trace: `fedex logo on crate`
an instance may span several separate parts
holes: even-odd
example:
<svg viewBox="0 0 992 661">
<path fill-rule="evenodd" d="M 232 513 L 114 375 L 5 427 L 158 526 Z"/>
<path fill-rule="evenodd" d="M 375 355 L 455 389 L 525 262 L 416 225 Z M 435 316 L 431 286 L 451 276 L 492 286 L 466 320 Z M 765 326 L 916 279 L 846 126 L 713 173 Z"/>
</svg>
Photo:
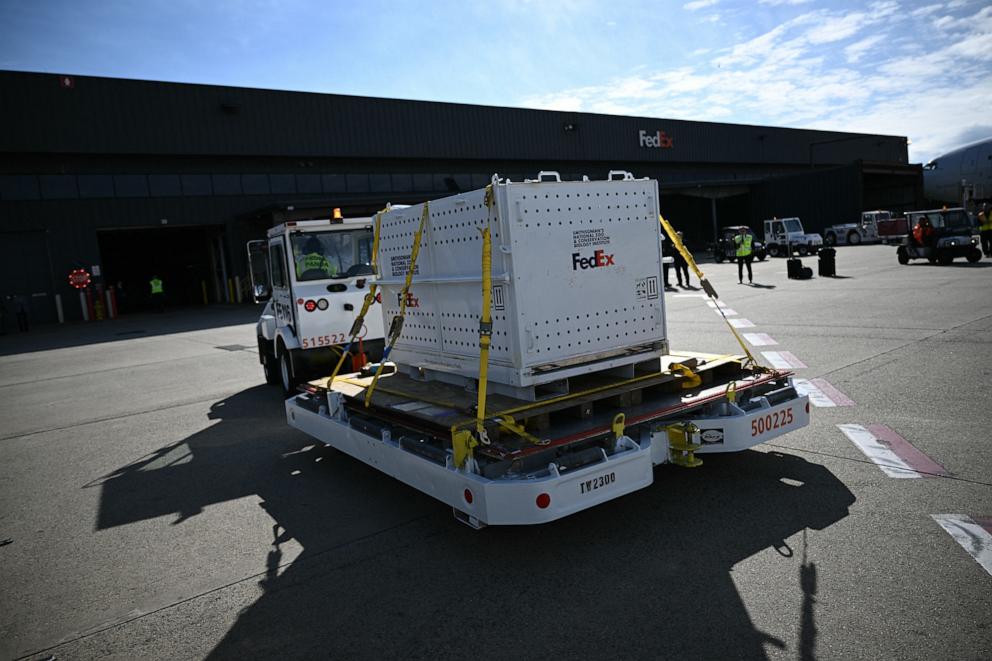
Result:
<svg viewBox="0 0 992 661">
<path fill-rule="evenodd" d="M 673 139 L 663 131 L 659 130 L 650 135 L 646 130 L 639 130 L 640 147 L 668 149 L 673 147 Z"/>
<path fill-rule="evenodd" d="M 582 257 L 580 252 L 572 253 L 572 263 L 573 271 L 578 270 L 585 270 L 589 269 L 615 265 L 614 255 L 605 253 L 602 249 L 598 249 L 593 252 L 592 257 Z"/>
</svg>

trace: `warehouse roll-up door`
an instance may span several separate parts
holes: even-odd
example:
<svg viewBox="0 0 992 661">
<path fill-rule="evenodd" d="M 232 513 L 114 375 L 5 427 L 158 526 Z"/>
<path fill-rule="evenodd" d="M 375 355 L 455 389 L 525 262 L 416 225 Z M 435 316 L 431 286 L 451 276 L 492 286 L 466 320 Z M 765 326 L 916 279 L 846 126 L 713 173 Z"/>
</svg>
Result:
<svg viewBox="0 0 992 661">
<path fill-rule="evenodd" d="M 118 304 L 122 314 L 152 308 L 149 283 L 154 275 L 162 280 L 168 307 L 199 305 L 216 301 L 215 275 L 211 259 L 212 240 L 221 232 L 220 227 L 199 226 L 104 230 L 97 232 L 105 284 L 118 287 Z"/>
</svg>

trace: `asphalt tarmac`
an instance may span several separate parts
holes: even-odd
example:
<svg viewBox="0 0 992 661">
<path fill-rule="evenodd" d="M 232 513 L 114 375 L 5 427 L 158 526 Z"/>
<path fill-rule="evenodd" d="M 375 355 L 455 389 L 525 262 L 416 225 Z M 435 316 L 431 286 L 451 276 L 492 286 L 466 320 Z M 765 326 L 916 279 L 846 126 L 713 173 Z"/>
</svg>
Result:
<svg viewBox="0 0 992 661">
<path fill-rule="evenodd" d="M 788 352 L 804 365 L 797 376 L 825 379 L 854 405 L 813 409 L 810 426 L 741 454 L 707 456 L 701 468 L 657 467 L 652 487 L 541 527 L 470 529 L 454 521 L 449 508 L 286 426 L 279 392 L 264 383 L 255 350 L 253 306 L 178 311 L 0 335 L 0 658 L 367 658 L 988 659 L 992 653 L 992 576 L 931 517 L 955 512 L 979 520 L 992 516 L 992 263 L 898 266 L 893 246 L 839 247 L 838 278 L 788 281 L 783 259 L 754 263 L 756 286 L 738 285 L 735 264 L 703 264 L 724 303 L 778 344 L 752 350 Z M 840 424 L 885 425 L 946 470 L 946 476 L 891 479 L 839 430 Z M 719 353 L 740 351 L 720 316 L 689 288 L 667 295 L 669 330 L 673 347 Z"/>
</svg>

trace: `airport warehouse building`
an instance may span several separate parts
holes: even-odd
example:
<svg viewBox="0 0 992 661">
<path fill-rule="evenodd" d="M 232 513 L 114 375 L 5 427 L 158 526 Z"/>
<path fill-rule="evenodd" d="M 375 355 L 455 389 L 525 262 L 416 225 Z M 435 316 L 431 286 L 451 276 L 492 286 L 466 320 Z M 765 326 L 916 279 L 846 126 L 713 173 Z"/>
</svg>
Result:
<svg viewBox="0 0 992 661">
<path fill-rule="evenodd" d="M 28 300 L 33 322 L 56 321 L 58 294 L 66 321 L 81 318 L 81 305 L 67 278 L 73 269 L 87 269 L 101 284 L 119 286 L 123 313 L 147 305 L 149 279 L 155 274 L 164 281 L 171 305 L 225 302 L 246 298 L 248 269 L 245 244 L 283 220 L 328 217 L 336 206 L 347 216 L 370 215 L 388 203 L 414 203 L 486 186 L 494 172 L 516 181 L 557 170 L 564 179 L 605 179 L 610 170 L 624 170 L 660 181 L 662 213 L 684 232 L 691 247 L 701 249 L 712 241 L 716 227 L 748 223 L 759 232 L 762 218 L 800 216 L 808 231 L 855 220 L 864 209 L 910 210 L 923 204 L 921 167 L 909 165 L 905 137 L 388 99 L 32 73 L 0 72 L 0 233 L 4 247 L 0 294 Z"/>
</svg>

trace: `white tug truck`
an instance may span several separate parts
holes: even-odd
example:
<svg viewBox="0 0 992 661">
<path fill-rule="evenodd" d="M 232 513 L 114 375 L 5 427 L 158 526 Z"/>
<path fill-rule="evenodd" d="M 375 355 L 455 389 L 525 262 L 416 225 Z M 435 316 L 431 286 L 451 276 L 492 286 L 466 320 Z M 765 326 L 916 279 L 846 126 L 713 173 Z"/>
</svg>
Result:
<svg viewBox="0 0 992 661">
<path fill-rule="evenodd" d="M 562 181 L 556 172 L 541 172 L 537 180 L 514 182 L 494 176 L 490 187 L 383 213 L 375 218 L 376 277 L 361 312 L 379 316 L 388 329 L 383 361 L 352 373 L 337 369 L 305 384 L 285 404 L 289 425 L 451 506 L 457 519 L 471 526 L 537 524 L 558 519 L 652 485 L 658 464 L 697 467 L 706 453 L 738 452 L 809 424 L 809 401 L 794 388 L 791 373 L 759 366 L 738 336 L 744 356 L 675 351 L 669 347 L 663 292 L 661 222 L 676 248 L 689 254 L 659 213 L 657 181 L 612 171 L 606 181 Z M 716 294 L 688 255 L 707 292 Z M 381 291 L 381 307 L 372 305 Z"/>
<path fill-rule="evenodd" d="M 322 373 L 329 373 L 349 347 L 350 331 L 375 273 L 372 265 L 373 235 L 372 218 L 341 219 L 337 209 L 332 219 L 289 221 L 269 229 L 266 240 L 248 242 L 249 261 L 255 302 L 267 302 L 256 326 L 259 355 L 267 383 L 281 385 L 286 397 L 294 393 L 298 384 Z M 355 366 L 366 359 L 379 360 L 383 345 L 382 315 L 368 315 L 349 350 Z"/>
<path fill-rule="evenodd" d="M 833 225 L 824 230 L 824 243 L 828 246 L 848 244 L 853 245 L 864 243 L 880 242 L 884 243 L 890 240 L 901 240 L 908 232 L 908 226 L 905 218 L 893 218 L 891 212 L 880 210 L 862 212 L 860 223 L 852 223 Z"/>
<path fill-rule="evenodd" d="M 798 251 L 800 255 L 815 254 L 823 247 L 823 238 L 818 234 L 805 232 L 800 219 L 796 217 L 789 218 L 775 218 L 763 221 L 765 247 L 769 255 L 773 257 L 784 256 L 791 256 L 790 250 Z"/>
</svg>

